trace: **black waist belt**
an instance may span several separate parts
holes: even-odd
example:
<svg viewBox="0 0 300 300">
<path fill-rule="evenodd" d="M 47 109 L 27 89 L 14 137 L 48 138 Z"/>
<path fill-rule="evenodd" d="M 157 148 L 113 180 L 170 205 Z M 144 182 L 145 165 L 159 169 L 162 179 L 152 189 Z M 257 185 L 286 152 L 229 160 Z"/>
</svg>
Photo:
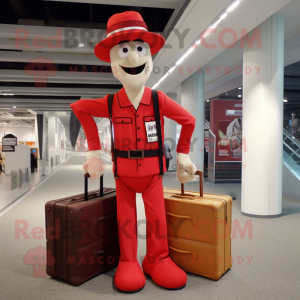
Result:
<svg viewBox="0 0 300 300">
<path fill-rule="evenodd" d="M 149 157 L 156 157 L 160 156 L 159 153 L 159 149 L 147 150 L 130 150 L 126 151 L 115 149 L 115 151 L 116 157 L 132 159 L 141 159 Z"/>
</svg>

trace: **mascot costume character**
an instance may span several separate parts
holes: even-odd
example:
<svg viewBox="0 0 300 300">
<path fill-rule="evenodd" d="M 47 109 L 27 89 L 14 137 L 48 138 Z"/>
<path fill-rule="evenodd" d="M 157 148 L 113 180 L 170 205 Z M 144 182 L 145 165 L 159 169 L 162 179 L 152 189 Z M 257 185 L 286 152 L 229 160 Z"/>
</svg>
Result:
<svg viewBox="0 0 300 300">
<path fill-rule="evenodd" d="M 113 15 L 108 21 L 107 28 L 107 37 L 96 45 L 94 51 L 96 56 L 101 60 L 111 63 L 112 71 L 115 77 L 122 83 L 123 87 L 119 92 L 112 96 L 108 95 L 100 99 L 80 100 L 70 105 L 82 125 L 88 141 L 89 152 L 86 159 L 96 158 L 101 159 L 100 152 L 101 147 L 97 127 L 92 117 L 109 118 L 113 126 L 114 137 L 113 168 L 116 185 L 118 226 L 120 250 L 121 255 L 114 279 L 115 285 L 120 292 L 131 293 L 140 291 L 145 285 L 145 274 L 151 277 L 156 284 L 167 289 L 180 289 L 186 286 L 187 276 L 169 257 L 166 220 L 162 180 L 163 173 L 166 169 L 162 147 L 164 139 L 164 116 L 173 120 L 182 125 L 181 132 L 177 148 L 177 178 L 182 184 L 194 179 L 196 168 L 189 158 L 190 142 L 195 125 L 195 117 L 161 91 L 154 91 L 144 86 L 153 68 L 152 56 L 163 47 L 165 40 L 161 35 L 147 31 L 147 27 L 140 14 L 132 11 Z M 147 221 L 147 251 L 142 264 L 143 272 L 137 259 L 137 226 L 136 193 L 142 193 Z M 83 171 L 88 172 L 85 166 Z"/>
</svg>

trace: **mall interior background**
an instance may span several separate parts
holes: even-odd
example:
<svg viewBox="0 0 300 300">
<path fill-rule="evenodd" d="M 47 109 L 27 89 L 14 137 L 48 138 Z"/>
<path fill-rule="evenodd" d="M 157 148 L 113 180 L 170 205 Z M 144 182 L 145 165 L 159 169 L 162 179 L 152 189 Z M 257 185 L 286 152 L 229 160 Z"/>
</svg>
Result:
<svg viewBox="0 0 300 300">
<path fill-rule="evenodd" d="M 29 167 L 29 161 L 19 166 L 11 153 L 1 152 L 3 172 L 0 177 L 0 215 L 6 212 L 29 192 L 53 176 L 65 166 L 80 179 L 82 175 L 78 161 L 84 162 L 83 152 L 88 152 L 86 137 L 81 127 L 75 147 L 71 146 L 70 131 L 71 103 L 81 99 L 96 99 L 117 91 L 123 86 L 114 78 L 109 64 L 98 60 L 93 53 L 93 45 L 106 35 L 106 24 L 109 17 L 115 13 L 131 10 L 140 12 L 151 31 L 158 32 L 165 36 L 167 47 L 152 58 L 155 68 L 146 85 L 162 91 L 193 114 L 197 121 L 193 139 L 193 150 L 190 155 L 191 159 L 204 174 L 204 191 L 221 194 L 232 194 L 236 199 L 235 214 L 240 216 L 243 211 L 250 216 L 277 216 L 283 218 L 287 215 L 299 214 L 300 188 L 300 71 L 300 0 L 259 1 L 255 0 L 241 0 L 233 10 L 227 10 L 235 1 L 225 0 L 205 1 L 187 0 L 156 1 L 152 0 L 100 1 L 85 0 L 41 1 L 2 0 L 0 7 L 0 148 L 2 151 L 2 137 L 9 133 L 17 137 L 18 145 L 27 144 L 29 148 L 35 149 L 39 167 L 31 176 L 31 181 L 12 191 L 9 170 Z M 176 180 L 176 145 L 181 127 L 171 120 L 166 120 L 165 125 L 166 136 L 174 158 L 170 163 L 170 169 L 164 179 L 164 186 L 179 188 L 179 184 Z M 113 186 L 110 154 L 110 132 L 108 119 L 95 118 L 107 167 L 106 179 Z M 228 143 L 224 128 L 238 118 L 242 119 L 241 140 L 235 141 L 240 152 L 238 157 L 231 157 L 232 141 Z M 262 39 L 262 50 L 256 52 L 247 46 L 241 47 L 243 28 L 252 36 L 259 28 Z M 204 30 L 215 25 L 216 31 L 206 36 L 207 46 L 200 45 L 189 51 Z M 250 204 L 250 197 L 268 202 L 268 207 L 261 211 Z M 262 85 L 255 67 L 269 67 L 270 73 L 263 73 Z M 228 107 L 220 112 L 218 103 L 228 103 Z M 78 167 L 75 172 L 69 164 L 73 158 Z M 197 181 L 186 185 L 191 189 L 197 189 Z M 273 186 L 281 195 L 272 195 Z M 6 155 L 11 155 L 9 166 L 6 162 Z M 36 63 L 39 57 L 37 68 L 28 66 Z M 245 174 L 245 167 L 250 164 L 249 171 Z M 249 65 L 252 71 L 245 76 Z M 219 153 L 227 153 L 222 160 Z M 49 66 L 55 73 L 47 72 Z M 39 129 L 44 137 L 39 139 Z M 255 105 L 249 105 L 250 98 Z M 38 115 L 42 123 L 38 125 Z"/>
</svg>

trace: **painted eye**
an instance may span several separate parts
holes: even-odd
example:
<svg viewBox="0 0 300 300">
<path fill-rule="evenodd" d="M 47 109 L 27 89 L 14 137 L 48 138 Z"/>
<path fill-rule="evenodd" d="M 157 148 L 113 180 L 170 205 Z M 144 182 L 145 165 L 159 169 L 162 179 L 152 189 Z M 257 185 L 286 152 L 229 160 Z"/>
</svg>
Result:
<svg viewBox="0 0 300 300">
<path fill-rule="evenodd" d="M 90 166 L 93 167 L 92 163 Z"/>
<path fill-rule="evenodd" d="M 119 57 L 122 58 L 127 58 L 129 53 L 131 50 L 131 49 L 128 44 L 122 44 L 119 49 L 118 52 Z"/>
<path fill-rule="evenodd" d="M 45 257 L 42 257 L 42 260 L 45 260 Z"/>
<path fill-rule="evenodd" d="M 34 256 L 34 260 L 37 260 L 39 258 L 35 257 Z"/>
<path fill-rule="evenodd" d="M 146 49 L 144 45 L 137 43 L 139 44 L 135 44 L 135 50 L 141 58 L 143 56 L 146 54 Z"/>
</svg>

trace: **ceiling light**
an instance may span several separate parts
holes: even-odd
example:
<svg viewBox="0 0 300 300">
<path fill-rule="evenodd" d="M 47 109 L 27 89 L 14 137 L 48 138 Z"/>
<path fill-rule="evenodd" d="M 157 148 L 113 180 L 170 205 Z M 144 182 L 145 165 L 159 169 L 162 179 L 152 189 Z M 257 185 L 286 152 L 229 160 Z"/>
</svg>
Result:
<svg viewBox="0 0 300 300">
<path fill-rule="evenodd" d="M 238 97 L 243 97 L 240 95 L 238 95 Z"/>
<path fill-rule="evenodd" d="M 163 81 L 168 75 L 168 73 L 166 73 L 159 81 L 159 83 Z"/>
<path fill-rule="evenodd" d="M 157 83 L 151 88 L 154 89 L 158 86 L 159 86 L 159 83 Z"/>
<path fill-rule="evenodd" d="M 168 73 L 171 74 L 175 68 L 177 66 L 174 66 L 170 69 L 169 69 Z"/>
<path fill-rule="evenodd" d="M 240 1 L 238 0 L 235 2 L 230 6 L 229 7 L 227 10 L 227 12 L 231 12 L 232 11 L 239 5 Z"/>
<path fill-rule="evenodd" d="M 218 20 L 212 25 L 207 27 L 200 35 L 197 39 L 192 45 L 178 60 L 175 64 L 175 66 L 176 66 L 180 65 L 196 47 L 197 44 L 198 46 L 201 42 L 201 39 L 204 38 L 210 34 L 209 30 L 207 29 L 211 28 L 214 28 L 224 19 L 228 16 L 228 13 L 232 11 L 240 2 L 240 0 L 237 0 L 229 6 L 226 12 L 222 14 Z M 161 79 L 156 82 L 152 88 L 156 88 L 159 84 L 161 82 L 174 70 L 174 67 L 170 69 L 170 71 L 165 74 Z M 79 47 L 83 47 L 84 46 L 81 42 L 81 44 L 79 44 Z"/>
<path fill-rule="evenodd" d="M 288 100 L 284 99 L 283 102 L 288 102 Z"/>
<path fill-rule="evenodd" d="M 81 43 L 80 42 L 79 47 L 83 48 L 81 47 L 84 47 L 84 45 L 85 44 Z"/>
<path fill-rule="evenodd" d="M 228 93 L 225 94 L 228 95 Z"/>
<path fill-rule="evenodd" d="M 237 88 L 240 89 L 242 89 L 242 87 Z"/>
<path fill-rule="evenodd" d="M 14 96 L 14 94 L 4 94 L 2 95 L 9 96 Z"/>
<path fill-rule="evenodd" d="M 16 108 L 16 106 L 13 106 L 13 108 Z"/>
<path fill-rule="evenodd" d="M 208 102 L 211 100 L 206 100 Z"/>
<path fill-rule="evenodd" d="M 179 65 L 185 58 L 183 55 L 176 63 L 176 65 Z"/>
<path fill-rule="evenodd" d="M 211 26 L 211 28 L 215 28 L 221 21 L 222 20 L 221 17 L 218 21 L 217 20 L 215 24 Z"/>
<path fill-rule="evenodd" d="M 227 17 L 227 15 L 229 14 L 225 13 L 223 14 L 222 14 L 220 18 L 221 20 Z"/>
<path fill-rule="evenodd" d="M 203 34 L 203 38 L 207 37 L 211 32 L 205 32 L 207 33 Z"/>
<path fill-rule="evenodd" d="M 189 47 L 191 48 L 187 51 L 186 55 L 188 55 L 195 49 L 193 47 Z"/>
</svg>

